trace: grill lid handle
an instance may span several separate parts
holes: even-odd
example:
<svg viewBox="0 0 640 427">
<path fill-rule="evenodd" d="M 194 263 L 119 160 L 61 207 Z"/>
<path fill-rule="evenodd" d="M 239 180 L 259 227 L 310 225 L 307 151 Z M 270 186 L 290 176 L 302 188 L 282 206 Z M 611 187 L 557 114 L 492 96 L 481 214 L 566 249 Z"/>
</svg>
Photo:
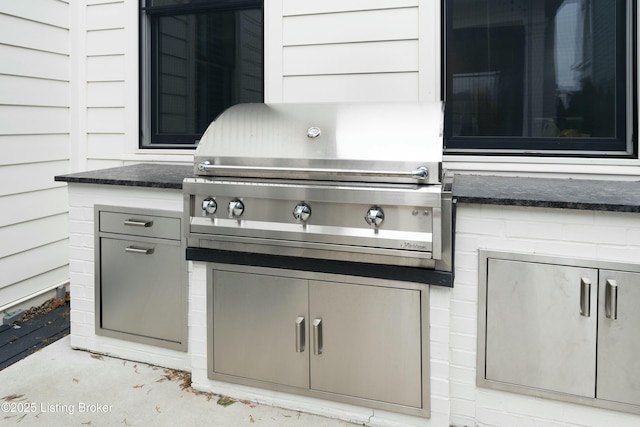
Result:
<svg viewBox="0 0 640 427">
<path fill-rule="evenodd" d="M 275 167 L 261 166 L 231 165 L 218 165 L 212 164 L 208 159 L 198 164 L 197 169 L 201 172 L 246 172 L 265 173 L 277 175 L 283 173 L 298 173 L 320 175 L 335 175 L 339 176 L 352 175 L 368 176 L 379 175 L 379 172 L 368 170 L 342 169 L 320 168 Z M 409 172 L 401 171 L 393 171 L 385 172 L 385 175 L 403 178 L 410 178 L 422 181 L 426 181 L 429 176 L 429 169 L 425 166 L 420 166 L 414 170 Z"/>
</svg>

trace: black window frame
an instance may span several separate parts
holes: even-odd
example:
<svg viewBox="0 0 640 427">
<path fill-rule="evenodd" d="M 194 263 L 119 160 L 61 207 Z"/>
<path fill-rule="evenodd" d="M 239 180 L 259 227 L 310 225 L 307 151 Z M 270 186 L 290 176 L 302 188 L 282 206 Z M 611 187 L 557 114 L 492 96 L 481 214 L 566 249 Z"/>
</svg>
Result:
<svg viewBox="0 0 640 427">
<path fill-rule="evenodd" d="M 615 22 L 624 24 L 622 28 L 617 28 L 616 37 L 616 46 L 624 46 L 622 55 L 617 55 L 617 69 L 624 71 L 617 76 L 616 82 L 622 81 L 624 85 L 616 84 L 616 109 L 624 104 L 625 114 L 616 114 L 616 138 L 511 137 L 473 136 L 452 136 L 450 119 L 451 109 L 446 100 L 452 96 L 453 84 L 453 73 L 446 72 L 452 68 L 452 55 L 448 41 L 453 40 L 453 14 L 451 10 L 453 0 L 442 0 L 441 4 L 443 12 L 442 17 L 443 34 L 442 43 L 442 96 L 445 104 L 444 153 L 448 155 L 475 155 L 545 157 L 638 158 L 638 55 L 637 2 L 633 0 L 615 0 L 622 4 Z"/>
<path fill-rule="evenodd" d="M 153 55 L 151 27 L 149 20 L 153 17 L 174 16 L 212 12 L 236 11 L 250 9 L 259 9 L 263 17 L 262 38 L 264 45 L 264 0 L 139 0 L 140 20 L 139 33 L 139 47 L 140 51 L 139 64 L 139 149 L 192 149 L 196 147 L 205 129 L 195 134 L 189 133 L 169 135 L 162 135 L 157 133 L 157 119 L 153 105 L 157 101 L 154 97 L 154 90 L 157 86 L 157 74 L 151 70 L 157 58 Z M 264 51 L 262 57 L 263 76 L 264 74 Z M 262 100 L 264 100 L 264 86 L 262 92 Z"/>
</svg>

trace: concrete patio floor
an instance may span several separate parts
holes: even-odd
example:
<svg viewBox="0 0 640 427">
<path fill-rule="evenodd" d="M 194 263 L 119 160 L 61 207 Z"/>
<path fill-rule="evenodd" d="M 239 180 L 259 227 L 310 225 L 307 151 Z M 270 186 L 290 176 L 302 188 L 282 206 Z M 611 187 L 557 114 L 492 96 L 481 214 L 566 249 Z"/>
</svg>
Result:
<svg viewBox="0 0 640 427">
<path fill-rule="evenodd" d="M 350 426 L 355 424 L 244 401 L 235 401 L 212 394 L 197 392 L 186 386 L 189 378 L 182 372 L 70 349 L 70 342 L 68 336 L 0 371 L 0 425 L 37 426 L 215 426 Z"/>
</svg>

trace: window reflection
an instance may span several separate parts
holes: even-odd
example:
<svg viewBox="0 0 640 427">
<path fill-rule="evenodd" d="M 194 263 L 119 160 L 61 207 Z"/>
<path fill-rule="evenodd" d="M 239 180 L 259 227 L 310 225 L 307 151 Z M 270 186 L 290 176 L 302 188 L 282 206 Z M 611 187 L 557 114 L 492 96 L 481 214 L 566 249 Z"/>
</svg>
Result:
<svg viewBox="0 0 640 427">
<path fill-rule="evenodd" d="M 624 2 L 613 0 L 450 0 L 449 12 L 451 16 L 448 42 L 447 133 L 448 137 L 562 138 L 587 139 L 620 137 L 619 122 L 616 118 L 616 110 L 625 111 L 624 92 L 617 92 L 625 82 L 624 37 L 620 39 L 620 22 L 624 23 Z"/>
</svg>

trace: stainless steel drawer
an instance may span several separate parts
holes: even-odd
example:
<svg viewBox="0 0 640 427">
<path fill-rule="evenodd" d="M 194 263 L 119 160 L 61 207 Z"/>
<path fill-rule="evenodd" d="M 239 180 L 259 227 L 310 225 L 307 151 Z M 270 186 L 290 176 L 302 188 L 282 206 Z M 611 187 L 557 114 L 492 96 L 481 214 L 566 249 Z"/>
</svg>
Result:
<svg viewBox="0 0 640 427">
<path fill-rule="evenodd" d="M 95 296 L 95 333 L 99 335 L 182 351 L 187 351 L 187 274 L 183 242 L 181 238 L 181 213 L 163 210 L 101 205 L 94 205 L 96 281 Z"/>
<path fill-rule="evenodd" d="M 181 234 L 180 218 L 176 217 L 168 217 L 156 215 L 140 214 L 107 211 L 101 210 L 99 216 L 100 232 L 123 234 L 134 236 L 180 240 Z"/>
<path fill-rule="evenodd" d="M 101 323 L 103 329 L 178 343 L 183 342 L 183 334 L 184 310 L 181 302 L 184 298 L 183 291 L 182 249 L 179 245 L 151 243 L 117 239 L 103 238 L 101 242 L 102 263 L 101 274 Z"/>
</svg>

